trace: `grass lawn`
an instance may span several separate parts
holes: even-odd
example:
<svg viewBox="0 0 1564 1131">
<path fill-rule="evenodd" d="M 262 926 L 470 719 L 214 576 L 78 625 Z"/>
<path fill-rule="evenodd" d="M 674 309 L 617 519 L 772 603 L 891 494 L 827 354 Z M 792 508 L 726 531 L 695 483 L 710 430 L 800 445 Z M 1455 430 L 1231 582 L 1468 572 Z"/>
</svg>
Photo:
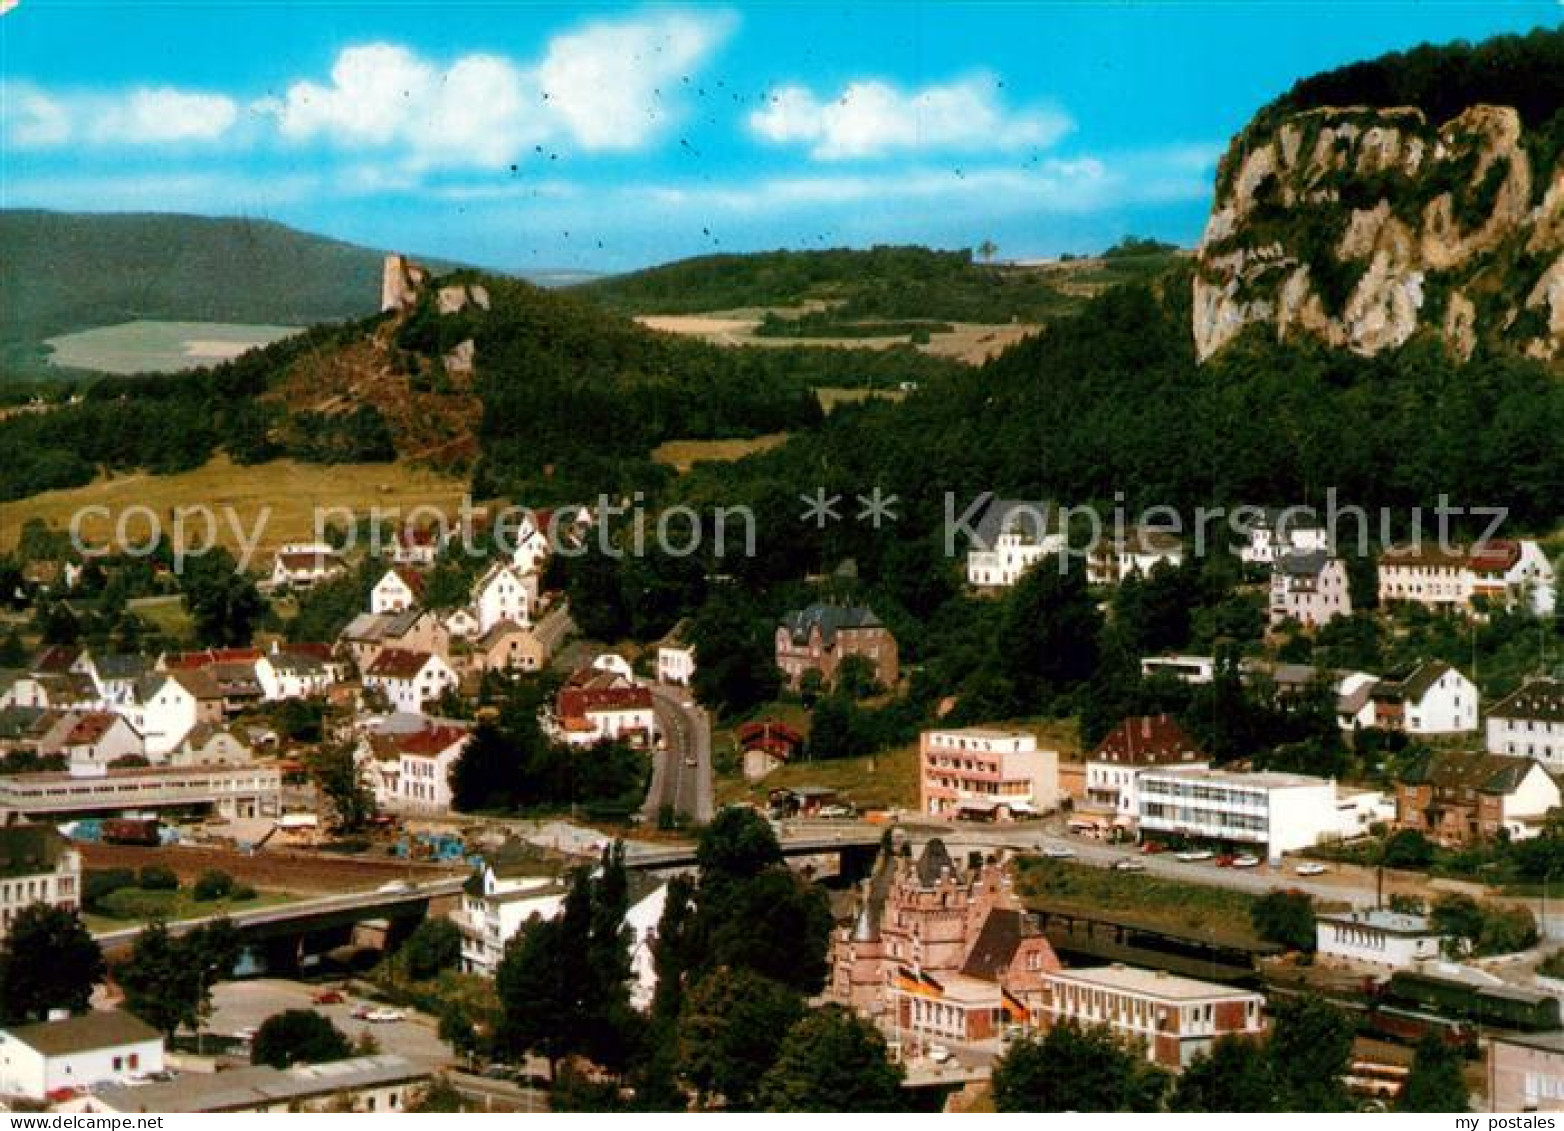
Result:
<svg viewBox="0 0 1564 1131">
<path fill-rule="evenodd" d="M 688 472 L 697 462 L 732 462 L 753 454 L 779 446 L 787 440 L 788 433 L 773 433 L 749 438 L 709 440 L 677 440 L 665 442 L 654 449 L 651 455 L 654 461 L 674 468 L 681 473 Z"/>
<path fill-rule="evenodd" d="M 918 746 L 916 742 L 865 757 L 816 761 L 803 761 L 782 766 L 755 784 L 744 781 L 740 764 L 730 752 L 734 749 L 733 725 L 714 731 L 713 750 L 720 770 L 716 779 L 716 799 L 719 805 L 748 801 L 763 802 L 771 789 L 811 786 L 835 789 L 860 808 L 897 808 L 917 810 L 919 803 Z M 1028 731 L 1038 736 L 1040 747 L 1058 749 L 1062 761 L 1079 758 L 1080 744 L 1077 726 L 1073 720 L 1025 720 L 992 724 Z M 779 701 L 756 713 L 754 717 L 775 719 L 807 733 L 810 713 L 798 702 Z"/>
<path fill-rule="evenodd" d="M 1256 941 L 1250 921 L 1250 910 L 1256 898 L 1243 892 L 1140 873 L 1124 873 L 1086 865 L 1037 857 L 1023 857 L 1016 861 L 1017 890 L 1026 900 L 1084 912 L 1107 910 L 1129 915 L 1163 926 L 1199 930 L 1214 930 Z"/>
<path fill-rule="evenodd" d="M 832 387 L 817 387 L 815 392 L 823 410 L 828 413 L 839 405 L 858 403 L 871 398 L 878 398 L 899 401 L 905 398 L 906 394 L 903 390 Z"/>
<path fill-rule="evenodd" d="M 174 595 L 138 598 L 126 602 L 128 610 L 149 623 L 156 631 L 175 638 L 183 638 L 192 634 L 193 622 L 185 605 L 183 595 Z"/>
<path fill-rule="evenodd" d="M 192 897 L 187 886 L 177 891 L 154 891 L 137 888 L 125 888 L 114 892 L 100 901 L 95 911 L 83 914 L 82 918 L 90 931 L 111 931 L 160 918 L 167 922 L 254 910 L 295 902 L 300 897 L 289 893 L 269 891 L 260 893 L 248 900 L 218 900 L 199 902 Z"/>
<path fill-rule="evenodd" d="M 85 515 L 81 532 L 90 546 L 112 538 L 114 524 L 129 506 L 151 507 L 166 528 L 174 508 L 203 506 L 212 509 L 218 525 L 217 541 L 238 553 L 240 539 L 233 528 L 236 519 L 248 540 L 260 525 L 258 549 L 262 556 L 281 544 L 313 537 L 316 508 L 346 508 L 365 516 L 376 506 L 389 521 L 429 505 L 453 514 L 467 488 L 466 482 L 404 463 L 320 465 L 281 460 L 251 467 L 236 466 L 221 455 L 200 468 L 166 477 L 139 473 L 104 476 L 84 487 L 48 492 L 0 505 L 0 553 L 14 546 L 24 522 L 37 516 L 59 530 L 68 530 L 72 516 L 88 505 L 108 507 L 107 519 L 101 513 Z M 143 543 L 147 536 L 147 519 L 132 512 L 127 521 L 127 533 L 132 543 Z M 204 535 L 204 524 L 194 515 L 185 522 L 192 542 Z M 249 562 L 251 569 L 270 568 L 269 558 Z M 343 525 L 343 515 L 326 513 L 324 518 Z"/>
</svg>

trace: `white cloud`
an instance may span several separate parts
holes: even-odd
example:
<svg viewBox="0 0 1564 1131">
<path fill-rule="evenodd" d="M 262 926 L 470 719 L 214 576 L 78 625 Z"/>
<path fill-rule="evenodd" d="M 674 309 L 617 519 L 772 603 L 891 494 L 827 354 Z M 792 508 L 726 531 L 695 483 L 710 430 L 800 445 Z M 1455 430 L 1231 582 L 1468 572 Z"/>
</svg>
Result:
<svg viewBox="0 0 1564 1131">
<path fill-rule="evenodd" d="M 998 96 L 998 85 L 991 77 L 980 75 L 906 92 L 881 79 L 851 82 L 835 97 L 823 98 L 805 86 L 792 84 L 770 92 L 765 107 L 751 114 L 748 125 L 758 137 L 776 144 L 807 144 L 813 157 L 823 161 L 879 157 L 895 153 L 925 151 L 990 152 L 1050 146 L 1074 128 L 1071 119 L 1060 110 L 1043 106 L 1021 111 L 1006 108 Z"/>
<path fill-rule="evenodd" d="M 0 86 L 0 131 L 6 144 L 30 149 L 63 145 L 70 139 L 72 132 L 71 116 L 65 105 L 31 84 L 16 82 L 2 82 Z"/>
<path fill-rule="evenodd" d="M 673 109 L 674 88 L 730 34 L 735 22 L 732 14 L 663 12 L 620 21 L 600 21 L 552 40 L 537 72 L 538 83 L 552 112 L 558 115 L 567 131 L 584 148 L 594 150 L 622 150 L 638 148 L 665 126 Z"/>
<path fill-rule="evenodd" d="M 121 101 L 108 105 L 93 124 L 91 134 L 96 141 L 151 145 L 214 140 L 227 134 L 238 117 L 238 106 L 232 99 L 221 95 L 184 91 L 169 87 L 135 89 Z"/>
<path fill-rule="evenodd" d="M 418 168 L 502 167 L 539 142 L 567 137 L 585 150 L 628 150 L 642 147 L 671 122 L 678 112 L 677 85 L 727 36 L 734 22 L 731 14 L 667 12 L 593 23 L 551 40 L 537 65 L 526 65 L 495 55 L 472 53 L 443 66 L 392 43 L 371 43 L 343 50 L 333 65 L 328 82 L 300 81 L 290 86 L 282 99 L 257 102 L 255 109 L 276 115 L 281 136 L 297 141 L 324 140 L 347 147 L 404 147 L 410 164 Z"/>
<path fill-rule="evenodd" d="M 238 118 L 238 105 L 226 96 L 166 87 L 139 87 L 112 94 L 97 92 L 49 93 L 29 83 L 6 83 L 0 86 L 0 119 L 3 123 L 6 144 L 24 148 L 51 148 L 82 140 L 100 146 L 151 146 L 213 141 L 227 134 Z"/>
</svg>

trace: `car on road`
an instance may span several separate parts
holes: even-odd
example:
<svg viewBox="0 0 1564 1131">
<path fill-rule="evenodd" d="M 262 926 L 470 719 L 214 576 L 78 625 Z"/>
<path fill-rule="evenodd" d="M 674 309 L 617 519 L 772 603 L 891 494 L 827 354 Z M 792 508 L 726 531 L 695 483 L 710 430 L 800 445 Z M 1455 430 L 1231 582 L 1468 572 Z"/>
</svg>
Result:
<svg viewBox="0 0 1564 1131">
<path fill-rule="evenodd" d="M 693 768 L 698 766 L 698 759 L 694 753 L 687 753 L 683 759 L 685 766 Z"/>
<path fill-rule="evenodd" d="M 388 1008 L 377 1008 L 368 1011 L 364 1019 L 373 1024 L 402 1022 L 406 1016 L 402 1011 Z"/>
<path fill-rule="evenodd" d="M 1188 863 L 1211 861 L 1214 857 L 1214 853 L 1208 850 L 1198 849 L 1183 851 L 1176 854 L 1176 860 Z"/>
<path fill-rule="evenodd" d="M 341 991 L 334 989 L 322 989 L 313 994 L 311 1000 L 314 1005 L 339 1005 L 345 1003 L 345 997 Z"/>
<path fill-rule="evenodd" d="M 1123 872 L 1146 872 L 1146 863 L 1134 857 L 1124 857 L 1115 861 L 1112 865 L 1112 870 Z"/>
<path fill-rule="evenodd" d="M 1301 863 L 1294 870 L 1296 875 L 1307 877 L 1323 875 L 1328 870 L 1325 865 L 1315 862 Z"/>
<path fill-rule="evenodd" d="M 821 808 L 818 813 L 819 817 L 827 819 L 844 819 L 853 817 L 853 811 L 850 807 L 842 805 L 829 805 Z"/>
<path fill-rule="evenodd" d="M 1233 858 L 1232 862 L 1232 866 L 1238 868 L 1255 868 L 1259 866 L 1261 862 L 1259 858 L 1250 854 L 1241 854 Z"/>
<path fill-rule="evenodd" d="M 1068 846 L 1050 844 L 1044 846 L 1042 850 L 1043 856 L 1050 859 L 1073 859 L 1076 855 L 1075 851 Z"/>
<path fill-rule="evenodd" d="M 945 1064 L 953 1059 L 951 1051 L 945 1046 L 938 1044 L 934 1044 L 929 1047 L 927 1055 L 929 1060 L 937 1064 Z"/>
</svg>

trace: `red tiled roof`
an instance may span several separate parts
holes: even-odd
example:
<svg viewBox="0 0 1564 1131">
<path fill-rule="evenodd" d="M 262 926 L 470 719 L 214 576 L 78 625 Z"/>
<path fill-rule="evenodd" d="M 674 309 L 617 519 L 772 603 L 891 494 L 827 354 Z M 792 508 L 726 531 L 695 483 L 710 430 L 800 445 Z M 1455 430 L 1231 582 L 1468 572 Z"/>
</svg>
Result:
<svg viewBox="0 0 1564 1131">
<path fill-rule="evenodd" d="M 1472 548 L 1468 563 L 1474 571 L 1489 573 L 1503 573 L 1514 567 L 1520 558 L 1521 548 L 1517 541 L 1506 539 L 1497 539 L 1475 544 Z"/>
<path fill-rule="evenodd" d="M 390 571 L 403 581 L 415 596 L 422 597 L 425 590 L 425 580 L 422 575 L 404 566 L 394 566 Z"/>
<path fill-rule="evenodd" d="M 407 679 L 416 676 L 432 656 L 427 652 L 389 648 L 382 650 L 371 666 L 367 674 L 372 676 L 399 679 Z"/>
<path fill-rule="evenodd" d="M 745 724 L 737 729 L 737 737 L 742 747 L 761 746 L 767 743 L 781 743 L 786 746 L 797 747 L 803 745 L 804 737 L 801 732 L 777 720 L 767 719 Z"/>
<path fill-rule="evenodd" d="M 643 686 L 602 688 L 583 687 L 565 688 L 558 694 L 557 712 L 560 717 L 566 719 L 579 719 L 596 712 L 650 709 L 652 705 L 651 692 Z"/>
<path fill-rule="evenodd" d="M 398 750 L 409 754 L 433 756 L 442 752 L 454 744 L 465 740 L 469 732 L 461 727 L 441 725 L 428 728 L 400 737 L 397 743 Z"/>
<path fill-rule="evenodd" d="M 104 711 L 87 713 L 78 717 L 64 741 L 68 745 L 91 745 L 100 740 L 118 720 L 119 716 L 111 712 Z"/>
<path fill-rule="evenodd" d="M 45 648 L 34 657 L 30 670 L 35 673 L 67 673 L 81 655 L 81 648 L 65 645 L 53 645 Z"/>
<path fill-rule="evenodd" d="M 309 656 L 322 661 L 330 661 L 334 655 L 333 644 L 318 642 L 295 642 L 286 644 L 279 649 L 282 654 Z"/>
<path fill-rule="evenodd" d="M 1203 761 L 1205 757 L 1170 715 L 1129 717 L 1106 736 L 1093 753 L 1090 760 L 1142 766 L 1150 766 Z"/>
<path fill-rule="evenodd" d="M 263 657 L 264 652 L 257 648 L 234 648 L 232 649 L 207 649 L 201 651 L 169 654 L 163 658 L 163 669 L 170 671 L 180 670 L 185 671 L 200 669 L 219 664 L 253 664 Z"/>
</svg>

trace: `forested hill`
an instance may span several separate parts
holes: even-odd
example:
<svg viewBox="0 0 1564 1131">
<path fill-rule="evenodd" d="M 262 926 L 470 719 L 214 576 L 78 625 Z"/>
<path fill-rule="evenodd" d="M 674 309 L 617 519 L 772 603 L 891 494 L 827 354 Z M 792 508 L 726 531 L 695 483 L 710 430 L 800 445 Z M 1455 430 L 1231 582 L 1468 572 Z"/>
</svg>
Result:
<svg viewBox="0 0 1564 1131">
<path fill-rule="evenodd" d="M 1161 274 L 1178 259 L 1176 249 L 1157 242 L 1130 238 L 1102 256 L 1031 266 L 983 261 L 968 250 L 944 251 L 915 246 L 878 246 L 867 250 L 840 249 L 712 255 L 688 259 L 583 285 L 576 291 L 612 309 L 631 314 L 681 314 L 764 307 L 790 307 L 808 303 L 831 304 L 833 319 L 927 319 L 983 323 L 1038 322 L 1080 309 L 1084 297 L 1118 283 L 1141 280 Z"/>
<path fill-rule="evenodd" d="M 304 326 L 365 316 L 377 311 L 380 289 L 381 253 L 266 221 L 171 214 L 86 214 L 9 210 L 0 214 L 0 346 L 9 352 L 60 334 L 137 319 L 226 322 Z"/>
</svg>

